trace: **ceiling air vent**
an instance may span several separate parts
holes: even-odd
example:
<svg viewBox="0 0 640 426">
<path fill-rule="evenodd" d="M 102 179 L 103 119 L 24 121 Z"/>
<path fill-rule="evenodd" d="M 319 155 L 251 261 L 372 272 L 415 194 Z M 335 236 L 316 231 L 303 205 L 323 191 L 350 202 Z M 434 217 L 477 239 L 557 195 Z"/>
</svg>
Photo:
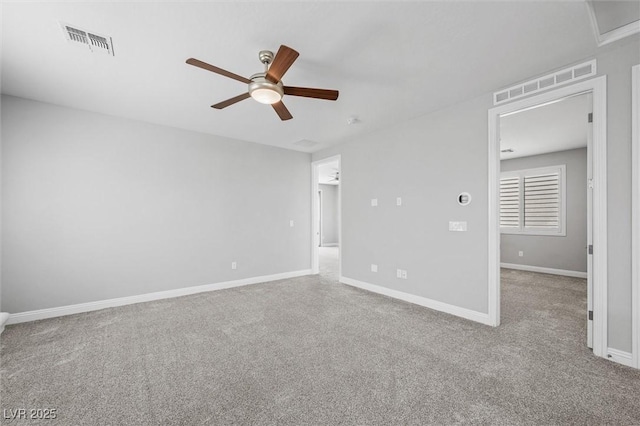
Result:
<svg viewBox="0 0 640 426">
<path fill-rule="evenodd" d="M 500 104 L 556 87 L 580 80 L 581 79 L 592 76 L 596 74 L 596 60 L 592 60 L 551 74 L 540 77 L 494 93 L 494 105 Z"/>
<path fill-rule="evenodd" d="M 66 39 L 69 43 L 86 48 L 90 51 L 96 53 L 102 53 L 114 56 L 112 40 L 111 37 L 101 35 L 73 26 L 64 23 L 60 23 L 62 29 Z"/>
</svg>

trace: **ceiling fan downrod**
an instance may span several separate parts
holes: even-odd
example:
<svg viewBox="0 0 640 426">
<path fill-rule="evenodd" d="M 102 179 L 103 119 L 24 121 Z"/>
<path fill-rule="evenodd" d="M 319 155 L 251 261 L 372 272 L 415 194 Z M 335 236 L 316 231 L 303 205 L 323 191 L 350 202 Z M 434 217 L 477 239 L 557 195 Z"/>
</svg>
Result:
<svg viewBox="0 0 640 426">
<path fill-rule="evenodd" d="M 263 50 L 259 52 L 259 60 L 264 64 L 265 68 L 265 73 L 268 72 L 269 65 L 270 65 L 273 60 L 274 56 L 274 52 L 267 50 Z"/>
</svg>

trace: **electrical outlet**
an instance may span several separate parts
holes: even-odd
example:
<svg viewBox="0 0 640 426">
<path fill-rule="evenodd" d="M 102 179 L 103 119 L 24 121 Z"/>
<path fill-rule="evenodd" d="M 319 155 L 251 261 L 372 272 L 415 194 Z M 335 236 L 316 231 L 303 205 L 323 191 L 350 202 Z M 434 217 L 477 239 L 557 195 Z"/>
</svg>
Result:
<svg viewBox="0 0 640 426">
<path fill-rule="evenodd" d="M 371 264 L 371 272 L 378 272 L 378 266 L 375 264 Z"/>
<path fill-rule="evenodd" d="M 523 251 L 519 251 L 518 254 L 519 257 L 523 257 L 524 254 Z"/>
<path fill-rule="evenodd" d="M 406 270 L 402 270 L 402 279 L 407 279 L 407 272 Z"/>
<path fill-rule="evenodd" d="M 236 263 L 235 261 L 231 263 L 231 269 L 236 270 L 237 268 L 237 261 Z"/>
<path fill-rule="evenodd" d="M 397 278 L 402 278 L 402 271 L 401 269 L 397 269 Z"/>
</svg>

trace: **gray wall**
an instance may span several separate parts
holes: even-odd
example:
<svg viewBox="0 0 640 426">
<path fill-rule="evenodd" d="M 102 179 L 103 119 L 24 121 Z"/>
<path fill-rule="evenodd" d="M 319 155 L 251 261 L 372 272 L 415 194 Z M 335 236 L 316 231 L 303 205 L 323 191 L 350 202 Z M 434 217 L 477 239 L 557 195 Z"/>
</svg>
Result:
<svg viewBox="0 0 640 426">
<path fill-rule="evenodd" d="M 11 97 L 2 96 L 2 212 L 4 220 L 2 226 L 2 310 L 13 313 L 306 269 L 310 269 L 310 155 L 292 151 L 123 119 Z M 231 270 L 231 261 L 238 261 L 238 270 Z"/>
<path fill-rule="evenodd" d="M 501 161 L 501 171 L 510 171 L 565 164 L 566 168 L 566 236 L 517 235 L 509 234 L 501 234 L 501 262 L 583 272 L 587 272 L 587 256 L 586 252 L 587 238 L 587 152 L 585 148 Z M 524 251 L 524 257 L 518 257 L 518 251 Z"/>
<path fill-rule="evenodd" d="M 482 312 L 487 312 L 487 247 L 488 241 L 487 178 L 487 111 L 493 107 L 491 92 L 482 96 L 412 120 L 403 124 L 349 140 L 346 144 L 325 149 L 312 155 L 314 161 L 338 154 L 342 155 L 341 170 L 343 230 L 342 253 L 343 275 L 352 278 Z M 640 63 L 640 42 L 634 37 L 603 47 L 596 56 L 599 75 L 607 75 L 608 213 L 608 313 L 608 329 L 609 347 L 624 351 L 631 350 L 631 66 Z M 468 220 L 469 232 L 447 232 L 448 220 Z M 473 195 L 473 203 L 465 208 L 455 204 L 455 196 L 463 190 Z M 407 267 L 409 280 L 397 280 L 393 272 L 402 265 Z M 405 206 L 398 208 L 392 206 L 396 196 L 403 196 Z M 370 273 L 369 263 L 378 263 L 381 267 L 379 274 Z M 380 198 L 380 208 L 370 208 L 369 198 Z"/>
<path fill-rule="evenodd" d="M 487 268 L 487 110 L 491 104 L 491 94 L 382 130 L 370 133 L 314 155 L 314 160 L 341 153 L 342 228 L 342 276 L 486 313 L 488 309 Z M 468 221 L 468 232 L 449 232 L 448 225 L 449 220 Z M 457 205 L 457 194 L 468 191 L 474 199 L 468 207 Z M 397 268 L 407 270 L 407 279 L 396 279 Z M 378 273 L 370 272 L 371 263 L 378 265 Z M 371 198 L 378 198 L 378 207 L 371 207 Z M 402 197 L 402 206 L 396 206 L 396 197 Z"/>
<path fill-rule="evenodd" d="M 319 184 L 319 188 L 322 192 L 322 245 L 339 244 L 338 219 L 338 186 L 336 185 Z"/>
</svg>

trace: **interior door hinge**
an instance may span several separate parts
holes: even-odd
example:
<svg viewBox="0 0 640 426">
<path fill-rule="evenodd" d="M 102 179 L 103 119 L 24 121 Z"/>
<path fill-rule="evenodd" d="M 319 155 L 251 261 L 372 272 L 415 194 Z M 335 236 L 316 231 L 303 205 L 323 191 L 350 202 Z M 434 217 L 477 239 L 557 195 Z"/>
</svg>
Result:
<svg viewBox="0 0 640 426">
<path fill-rule="evenodd" d="M 588 320 L 593 320 L 593 311 L 589 310 L 591 311 L 588 311 Z"/>
<path fill-rule="evenodd" d="M 588 179 L 588 187 L 589 189 L 593 189 L 594 188 L 594 184 L 593 179 Z"/>
<path fill-rule="evenodd" d="M 589 245 L 588 246 L 588 254 L 591 255 L 593 254 L 593 245 L 591 244 Z"/>
<path fill-rule="evenodd" d="M 588 123 L 592 123 L 593 121 L 593 113 L 589 113 L 588 116 Z"/>
</svg>

